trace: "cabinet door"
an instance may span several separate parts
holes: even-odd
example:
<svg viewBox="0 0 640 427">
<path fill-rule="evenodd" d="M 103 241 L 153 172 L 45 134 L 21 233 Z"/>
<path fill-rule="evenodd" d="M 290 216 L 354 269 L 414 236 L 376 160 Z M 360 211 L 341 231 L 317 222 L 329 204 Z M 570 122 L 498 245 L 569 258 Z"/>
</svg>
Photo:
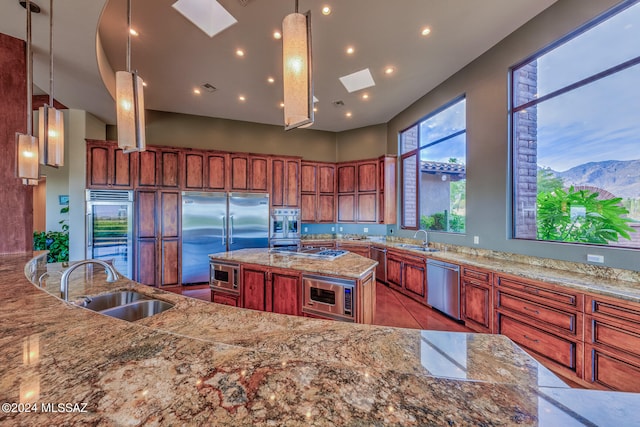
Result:
<svg viewBox="0 0 640 427">
<path fill-rule="evenodd" d="M 301 165 L 301 172 L 300 189 L 302 193 L 317 193 L 317 172 L 318 168 L 316 164 L 307 163 L 303 162 Z"/>
<path fill-rule="evenodd" d="M 155 239 L 156 235 L 156 206 L 157 202 L 156 193 L 154 190 L 141 190 L 136 192 L 135 196 L 136 210 L 136 238 L 148 238 Z"/>
<path fill-rule="evenodd" d="M 211 301 L 215 303 L 237 307 L 238 305 L 238 296 L 226 294 L 227 293 L 216 292 L 212 290 L 211 293 Z"/>
<path fill-rule="evenodd" d="M 334 194 L 336 189 L 336 185 L 335 166 L 333 165 L 320 164 L 318 167 L 318 192 L 321 194 Z"/>
<path fill-rule="evenodd" d="M 300 200 L 299 196 L 300 192 L 299 187 L 300 161 L 291 159 L 286 162 L 286 167 L 285 174 L 286 178 L 285 183 L 284 201 L 286 207 L 300 207 Z"/>
<path fill-rule="evenodd" d="M 242 299 L 244 308 L 265 311 L 266 307 L 266 299 L 265 299 L 267 275 L 267 271 L 260 269 L 242 267 Z"/>
<path fill-rule="evenodd" d="M 316 207 L 317 196 L 314 194 L 301 194 L 301 222 L 316 222 L 316 218 L 317 206 Z"/>
<path fill-rule="evenodd" d="M 338 193 L 348 193 L 355 192 L 356 188 L 355 182 L 356 176 L 356 168 L 355 164 L 346 164 L 338 166 Z"/>
<path fill-rule="evenodd" d="M 317 222 L 324 223 L 334 223 L 336 218 L 335 211 L 335 196 L 332 194 L 319 194 L 317 199 L 318 203 Z"/>
<path fill-rule="evenodd" d="M 159 161 L 158 156 L 158 152 L 154 149 L 148 148 L 144 151 L 137 153 L 138 159 L 138 174 L 137 187 L 154 187 L 158 186 L 158 176 L 157 169 Z"/>
<path fill-rule="evenodd" d="M 376 215 L 377 211 L 376 202 L 377 197 L 376 193 L 367 193 L 363 194 L 358 194 L 357 199 L 357 222 L 376 222 Z"/>
<path fill-rule="evenodd" d="M 300 306 L 301 302 L 301 283 L 300 276 L 282 273 L 272 272 L 271 279 L 272 311 L 276 313 L 287 314 L 296 316 L 301 314 Z"/>
<path fill-rule="evenodd" d="M 87 145 L 87 188 L 106 188 L 110 184 L 109 173 L 109 147 L 105 145 Z"/>
<path fill-rule="evenodd" d="M 181 263 L 180 242 L 181 229 L 180 228 L 180 196 L 179 192 L 161 191 L 159 200 L 160 224 L 159 236 L 160 240 L 160 258 L 159 262 L 161 274 L 160 281 L 160 286 L 175 286 L 180 284 L 180 267 Z"/>
<path fill-rule="evenodd" d="M 269 192 L 269 163 L 270 159 L 266 157 L 258 157 L 252 156 L 249 158 L 250 170 L 250 190 L 264 192 Z"/>
<path fill-rule="evenodd" d="M 356 199 L 354 194 L 338 194 L 338 222 L 355 222 L 355 203 Z"/>
<path fill-rule="evenodd" d="M 228 154 L 219 153 L 215 154 L 208 154 L 207 159 L 207 189 L 214 190 L 219 190 L 223 191 L 227 189 L 226 179 L 227 175 Z"/>
<path fill-rule="evenodd" d="M 157 278 L 157 266 L 156 213 L 157 199 L 155 190 L 141 190 L 136 192 L 135 198 L 136 232 L 136 237 L 135 280 L 146 285 L 155 286 Z"/>
<path fill-rule="evenodd" d="M 358 192 L 372 192 L 376 191 L 377 165 L 377 161 L 358 162 L 357 168 L 358 176 L 357 180 Z"/>
<path fill-rule="evenodd" d="M 188 190 L 193 189 L 202 189 L 205 184 L 205 157 L 204 153 L 196 152 L 185 152 L 183 158 L 183 172 L 184 176 L 183 181 L 183 188 Z"/>
<path fill-rule="evenodd" d="M 180 285 L 180 241 L 176 238 L 167 238 L 161 240 L 161 257 L 160 261 L 161 269 L 161 277 L 160 286 L 166 287 L 169 286 L 176 286 Z"/>
<path fill-rule="evenodd" d="M 285 160 L 281 159 L 272 159 L 272 187 L 270 196 L 271 200 L 271 205 L 274 207 L 280 207 L 285 206 Z"/>
<path fill-rule="evenodd" d="M 464 298 L 464 317 L 465 325 L 478 332 L 484 332 L 491 333 L 491 314 L 493 309 L 491 300 L 492 292 L 489 286 L 467 279 L 463 280 Z"/>
<path fill-rule="evenodd" d="M 114 147 L 112 158 L 112 176 L 111 183 L 114 188 L 123 189 L 129 189 L 133 188 L 133 178 L 134 174 L 133 167 L 133 157 L 130 153 L 125 153 L 122 149 Z"/>
<path fill-rule="evenodd" d="M 391 252 L 387 252 L 387 281 L 392 288 L 399 290 L 402 288 L 402 261 L 401 257 Z"/>
<path fill-rule="evenodd" d="M 230 184 L 231 190 L 248 190 L 248 186 L 249 182 L 248 178 L 249 166 L 249 161 L 246 155 L 236 155 L 232 154 L 230 157 L 231 169 L 231 180 Z"/>
<path fill-rule="evenodd" d="M 140 283 L 151 286 L 155 286 L 157 282 L 157 262 L 156 264 L 157 255 L 156 251 L 157 247 L 155 238 L 144 238 L 142 239 L 137 239 L 136 246 L 136 265 L 135 280 Z"/>
<path fill-rule="evenodd" d="M 585 379 L 599 387 L 612 390 L 627 392 L 640 393 L 640 358 L 634 357 L 624 353 L 613 352 L 598 348 L 587 344 L 585 348 Z"/>
<path fill-rule="evenodd" d="M 171 188 L 179 188 L 179 151 L 172 151 L 162 150 L 160 156 L 160 182 L 162 187 Z"/>
<path fill-rule="evenodd" d="M 403 265 L 403 287 L 406 291 L 405 294 L 421 302 L 426 302 L 427 291 L 426 272 L 426 261 L 424 260 L 405 259 Z"/>
</svg>

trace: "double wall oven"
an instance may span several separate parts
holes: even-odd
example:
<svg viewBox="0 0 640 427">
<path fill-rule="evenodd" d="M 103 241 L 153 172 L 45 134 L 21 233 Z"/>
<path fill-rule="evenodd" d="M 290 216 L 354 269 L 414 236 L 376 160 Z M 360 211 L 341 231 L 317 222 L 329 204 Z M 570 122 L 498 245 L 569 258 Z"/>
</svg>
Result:
<svg viewBox="0 0 640 427">
<path fill-rule="evenodd" d="M 270 241 L 270 247 L 275 248 L 285 248 L 295 250 L 300 247 L 300 234 L 301 228 L 300 213 L 300 209 L 289 208 L 283 209 L 273 209 L 271 214 Z"/>
</svg>

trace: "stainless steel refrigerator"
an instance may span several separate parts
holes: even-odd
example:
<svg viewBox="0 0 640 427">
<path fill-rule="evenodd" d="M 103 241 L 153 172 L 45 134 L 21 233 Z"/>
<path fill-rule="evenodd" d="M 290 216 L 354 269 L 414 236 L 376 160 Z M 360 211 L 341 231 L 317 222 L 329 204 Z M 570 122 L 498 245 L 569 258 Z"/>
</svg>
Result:
<svg viewBox="0 0 640 427">
<path fill-rule="evenodd" d="M 90 259 L 99 259 L 112 262 L 117 271 L 131 279 L 133 271 L 133 191 L 90 190 L 86 190 L 86 228 L 87 232 L 86 257 Z"/>
<path fill-rule="evenodd" d="M 204 283 L 209 281 L 209 261 L 208 254 L 247 248 L 269 248 L 269 195 L 262 193 L 187 192 L 182 192 L 182 284 Z"/>
</svg>

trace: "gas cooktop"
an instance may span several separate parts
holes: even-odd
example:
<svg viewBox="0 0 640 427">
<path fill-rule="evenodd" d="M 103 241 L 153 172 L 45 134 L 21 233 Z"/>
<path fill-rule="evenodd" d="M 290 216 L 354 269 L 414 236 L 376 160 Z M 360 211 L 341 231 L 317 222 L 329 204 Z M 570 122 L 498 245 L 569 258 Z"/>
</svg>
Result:
<svg viewBox="0 0 640 427">
<path fill-rule="evenodd" d="M 344 250 L 326 248 L 322 247 L 318 248 L 314 247 L 308 247 L 304 248 L 301 248 L 297 250 L 293 250 L 288 248 L 272 248 L 269 252 L 285 255 L 303 256 L 331 260 L 335 259 L 348 253 L 348 251 Z"/>
</svg>

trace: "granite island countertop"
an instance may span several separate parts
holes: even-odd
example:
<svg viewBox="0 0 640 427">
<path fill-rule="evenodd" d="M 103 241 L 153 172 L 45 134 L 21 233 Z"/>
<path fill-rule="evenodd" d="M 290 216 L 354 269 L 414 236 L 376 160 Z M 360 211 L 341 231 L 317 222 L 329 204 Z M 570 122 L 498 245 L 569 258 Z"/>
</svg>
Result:
<svg viewBox="0 0 640 427">
<path fill-rule="evenodd" d="M 41 404 L 34 412 L 0 412 L 0 424 L 21 425 L 320 425 L 408 425 L 425 426 L 458 425 L 640 425 L 633 414 L 640 403 L 640 394 L 571 389 L 505 337 L 493 335 L 434 332 L 334 322 L 252 311 L 195 300 L 148 287 L 123 278 L 108 284 L 102 271 L 83 267 L 72 274 L 71 299 L 118 289 L 131 289 L 176 304 L 172 309 L 134 324 L 95 313 L 57 298 L 60 266 L 30 263 L 31 255 L 0 255 L 0 289 L 4 298 L 0 311 L 1 334 L 0 396 L 4 402 Z M 86 404 L 61 407 L 86 412 L 52 411 L 42 403 Z M 25 278 L 25 271 L 34 282 L 45 270 L 50 272 L 40 290 Z"/>
</svg>

